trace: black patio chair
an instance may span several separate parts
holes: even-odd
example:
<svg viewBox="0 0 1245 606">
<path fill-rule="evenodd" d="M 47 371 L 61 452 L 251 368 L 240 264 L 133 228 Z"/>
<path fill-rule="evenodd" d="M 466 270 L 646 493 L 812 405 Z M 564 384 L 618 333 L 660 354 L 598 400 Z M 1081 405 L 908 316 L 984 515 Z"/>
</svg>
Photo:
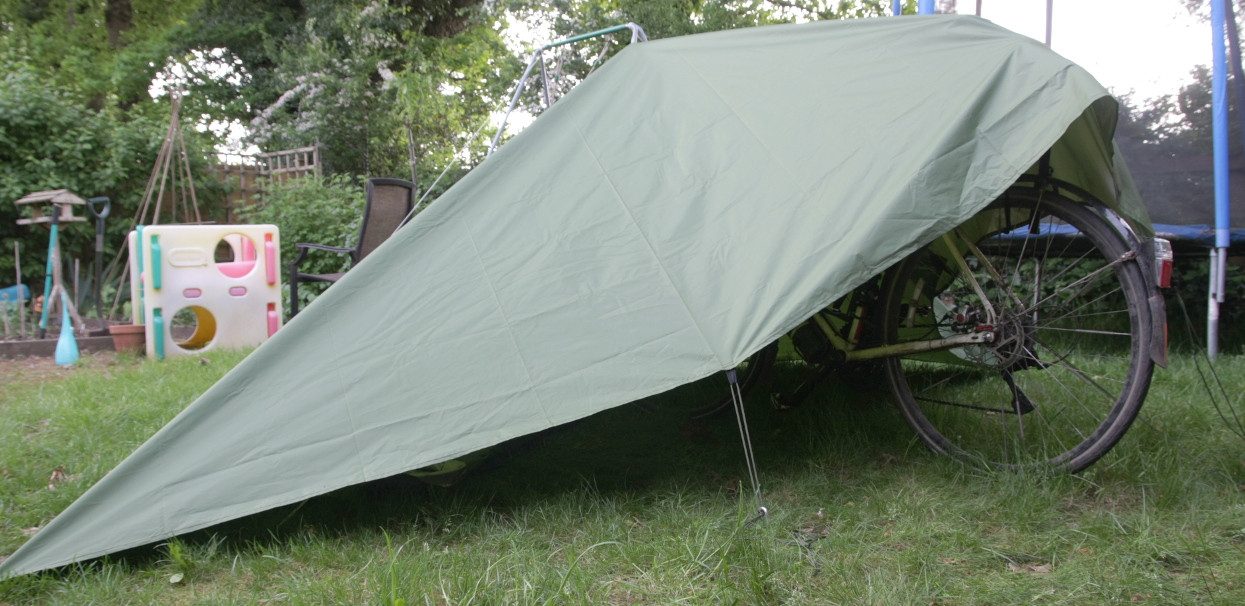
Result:
<svg viewBox="0 0 1245 606">
<path fill-rule="evenodd" d="M 406 180 L 387 178 L 368 179 L 366 193 L 366 204 L 359 236 L 353 248 L 347 248 L 308 243 L 296 243 L 298 252 L 290 267 L 290 318 L 299 312 L 298 283 L 303 282 L 321 282 L 334 283 L 343 276 L 345 272 L 321 274 L 301 273 L 298 267 L 311 249 L 351 255 L 351 268 L 360 262 L 396 231 L 410 213 L 414 204 L 414 184 Z"/>
</svg>

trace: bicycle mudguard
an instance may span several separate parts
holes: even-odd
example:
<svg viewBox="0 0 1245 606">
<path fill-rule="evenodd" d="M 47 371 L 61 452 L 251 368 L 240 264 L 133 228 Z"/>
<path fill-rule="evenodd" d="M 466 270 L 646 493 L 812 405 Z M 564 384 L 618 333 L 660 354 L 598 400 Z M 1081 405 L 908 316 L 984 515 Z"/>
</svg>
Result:
<svg viewBox="0 0 1245 606">
<path fill-rule="evenodd" d="M 1167 367 L 1167 352 L 1168 330 L 1165 298 L 1156 280 L 1155 263 L 1156 255 L 1155 238 L 1141 238 L 1123 218 L 1109 208 L 1096 202 L 1089 207 L 1105 218 L 1116 230 L 1136 254 L 1135 258 L 1141 266 L 1148 294 L 1148 310 L 1151 327 L 1151 337 L 1149 345 L 1150 357 L 1155 364 L 1163 368 Z"/>
</svg>

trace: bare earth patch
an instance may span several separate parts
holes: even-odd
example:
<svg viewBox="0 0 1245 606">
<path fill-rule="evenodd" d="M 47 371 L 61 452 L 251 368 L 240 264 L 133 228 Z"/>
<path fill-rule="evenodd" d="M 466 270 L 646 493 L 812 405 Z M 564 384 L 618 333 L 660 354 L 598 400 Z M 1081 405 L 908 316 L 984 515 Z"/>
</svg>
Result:
<svg viewBox="0 0 1245 606">
<path fill-rule="evenodd" d="M 88 369 L 97 369 L 115 365 L 117 361 L 116 353 L 111 351 L 82 354 L 77 364 L 67 367 L 59 367 L 51 357 L 38 357 L 0 358 L 0 389 L 23 384 L 38 384 L 63 379 Z"/>
</svg>

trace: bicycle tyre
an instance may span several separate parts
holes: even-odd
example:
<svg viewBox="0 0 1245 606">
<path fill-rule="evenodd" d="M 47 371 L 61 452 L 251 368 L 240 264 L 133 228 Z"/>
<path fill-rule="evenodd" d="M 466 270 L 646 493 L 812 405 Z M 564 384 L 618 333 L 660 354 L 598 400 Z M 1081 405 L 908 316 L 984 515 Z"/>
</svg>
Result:
<svg viewBox="0 0 1245 606">
<path fill-rule="evenodd" d="M 1147 281 L 1124 239 L 1104 218 L 1083 204 L 1050 191 L 1016 187 L 952 234 L 977 246 L 963 246 L 966 265 L 981 287 L 974 291 L 964 272 L 947 268 L 948 243 L 940 239 L 909 256 L 889 272 L 883 288 L 883 338 L 890 344 L 980 330 L 984 306 L 978 292 L 999 309 L 990 326 L 997 340 L 987 345 L 970 345 L 942 352 L 887 358 L 885 366 L 890 388 L 907 423 L 930 449 L 981 467 L 1012 470 L 1029 469 L 1075 473 L 1094 463 L 1118 442 L 1137 416 L 1148 390 L 1154 366 L 1148 351 L 1152 331 L 1147 303 Z"/>
</svg>

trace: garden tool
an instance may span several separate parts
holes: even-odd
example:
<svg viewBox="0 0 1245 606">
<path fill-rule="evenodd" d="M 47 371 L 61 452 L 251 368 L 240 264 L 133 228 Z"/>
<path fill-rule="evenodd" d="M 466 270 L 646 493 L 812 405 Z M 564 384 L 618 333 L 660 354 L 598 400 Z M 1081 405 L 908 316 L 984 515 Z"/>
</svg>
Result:
<svg viewBox="0 0 1245 606">
<path fill-rule="evenodd" d="M 52 305 L 49 295 L 52 291 L 55 266 L 56 252 L 58 248 L 58 233 L 60 210 L 60 204 L 52 203 L 52 209 L 50 235 L 45 276 L 44 301 L 39 326 L 39 339 L 45 339 L 49 312 Z"/>
<path fill-rule="evenodd" d="M 95 197 L 88 200 L 88 208 L 91 214 L 95 219 L 95 258 L 93 292 L 96 317 L 103 321 L 102 306 L 102 269 L 105 220 L 110 214 L 110 199 L 106 197 Z M 102 204 L 102 208 L 97 208 L 97 204 Z"/>
</svg>

